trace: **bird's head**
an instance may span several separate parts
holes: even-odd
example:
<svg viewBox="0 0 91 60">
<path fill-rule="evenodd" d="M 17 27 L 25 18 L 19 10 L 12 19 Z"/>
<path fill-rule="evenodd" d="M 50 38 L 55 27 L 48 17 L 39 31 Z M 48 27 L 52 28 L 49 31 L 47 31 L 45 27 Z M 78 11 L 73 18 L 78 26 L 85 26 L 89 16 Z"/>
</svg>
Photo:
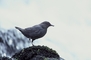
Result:
<svg viewBox="0 0 91 60">
<path fill-rule="evenodd" d="M 43 26 L 48 28 L 49 26 L 53 26 L 54 27 L 54 25 L 53 25 L 49 22 L 47 21 L 45 21 L 40 24 L 45 25 Z"/>
</svg>

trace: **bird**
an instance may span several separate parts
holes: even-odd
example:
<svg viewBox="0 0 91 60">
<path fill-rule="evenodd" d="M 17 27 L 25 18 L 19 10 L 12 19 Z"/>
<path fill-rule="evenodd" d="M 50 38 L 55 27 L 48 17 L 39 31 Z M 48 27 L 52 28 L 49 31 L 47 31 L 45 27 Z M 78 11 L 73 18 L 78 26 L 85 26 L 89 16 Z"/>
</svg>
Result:
<svg viewBox="0 0 91 60">
<path fill-rule="evenodd" d="M 33 41 L 39 38 L 42 38 L 44 35 L 45 37 L 45 35 L 47 32 L 48 27 L 53 26 L 54 27 L 54 25 L 53 25 L 49 22 L 47 21 L 43 21 L 42 23 L 35 25 L 31 27 L 23 28 L 25 29 L 18 27 L 15 26 L 15 28 L 19 30 L 25 37 L 29 38 L 30 41 L 31 39 L 32 46 L 34 46 Z"/>
</svg>

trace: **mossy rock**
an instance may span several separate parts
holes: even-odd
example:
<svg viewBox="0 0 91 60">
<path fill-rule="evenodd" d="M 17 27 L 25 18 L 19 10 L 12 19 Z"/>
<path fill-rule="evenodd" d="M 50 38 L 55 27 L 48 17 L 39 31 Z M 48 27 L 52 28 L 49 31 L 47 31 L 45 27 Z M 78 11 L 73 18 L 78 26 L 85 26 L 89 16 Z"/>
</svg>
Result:
<svg viewBox="0 0 91 60">
<path fill-rule="evenodd" d="M 46 46 L 30 46 L 32 47 L 25 48 L 23 49 L 19 52 L 14 55 L 13 54 L 13 58 L 15 58 L 17 60 L 48 60 L 50 58 L 59 59 L 60 57 L 56 51 Z"/>
</svg>

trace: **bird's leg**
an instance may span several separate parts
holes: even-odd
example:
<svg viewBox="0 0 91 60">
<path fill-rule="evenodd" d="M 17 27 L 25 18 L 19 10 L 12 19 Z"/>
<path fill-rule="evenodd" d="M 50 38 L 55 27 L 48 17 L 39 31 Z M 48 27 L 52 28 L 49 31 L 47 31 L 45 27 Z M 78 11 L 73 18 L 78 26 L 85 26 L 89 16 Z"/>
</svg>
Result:
<svg viewBox="0 0 91 60">
<path fill-rule="evenodd" d="M 33 38 L 32 41 L 29 37 L 29 41 L 30 39 L 33 47 L 34 46 L 33 42 Z"/>
<path fill-rule="evenodd" d="M 33 42 L 33 38 L 32 41 L 32 46 L 34 46 Z"/>
<path fill-rule="evenodd" d="M 29 42 L 31 40 L 29 37 Z"/>
<path fill-rule="evenodd" d="M 33 44 L 31 40 L 31 38 L 29 38 L 29 41 L 31 41 L 33 47 Z"/>
</svg>

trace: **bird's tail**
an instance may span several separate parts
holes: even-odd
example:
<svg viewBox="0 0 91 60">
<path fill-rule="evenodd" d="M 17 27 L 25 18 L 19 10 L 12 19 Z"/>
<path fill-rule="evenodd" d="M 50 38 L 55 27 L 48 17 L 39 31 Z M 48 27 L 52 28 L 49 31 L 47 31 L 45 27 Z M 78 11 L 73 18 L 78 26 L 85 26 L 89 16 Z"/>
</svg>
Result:
<svg viewBox="0 0 91 60">
<path fill-rule="evenodd" d="M 23 29 L 19 27 L 14 27 L 17 29 L 22 32 L 23 30 Z"/>
</svg>

